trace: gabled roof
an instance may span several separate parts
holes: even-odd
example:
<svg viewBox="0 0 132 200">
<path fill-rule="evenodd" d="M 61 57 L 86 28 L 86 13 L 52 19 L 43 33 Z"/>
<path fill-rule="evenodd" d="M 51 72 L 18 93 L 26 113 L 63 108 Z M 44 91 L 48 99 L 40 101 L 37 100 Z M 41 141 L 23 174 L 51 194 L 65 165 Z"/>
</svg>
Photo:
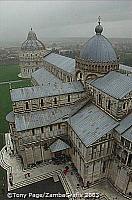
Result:
<svg viewBox="0 0 132 200">
<path fill-rule="evenodd" d="M 15 119 L 14 112 L 12 111 L 6 115 L 6 119 L 7 121 L 13 123 L 11 122 L 15 122 Z"/>
<path fill-rule="evenodd" d="M 88 146 L 92 144 L 102 137 L 118 125 L 118 122 L 116 121 L 100 109 L 94 105 L 92 103 L 91 105 L 87 105 L 80 110 L 80 111 L 70 118 L 69 123 L 78 136 L 85 145 L 86 146 Z"/>
<path fill-rule="evenodd" d="M 119 124 L 115 129 L 117 132 L 121 134 L 125 131 L 132 126 L 132 113 L 131 113 L 128 115 L 123 119 L 119 122 Z"/>
<path fill-rule="evenodd" d="M 26 100 L 30 99 L 41 98 L 45 97 L 56 96 L 66 94 L 76 93 L 83 92 L 84 90 L 84 88 L 81 82 L 67 82 L 65 83 L 59 84 L 55 84 L 40 86 L 29 87 L 14 89 L 11 90 L 11 100 L 15 102 L 16 101 Z"/>
<path fill-rule="evenodd" d="M 55 76 L 44 68 L 40 68 L 42 69 L 39 69 L 33 73 L 32 74 L 33 79 L 35 79 L 35 80 L 38 84 L 38 85 L 42 86 L 46 86 L 49 87 L 49 85 L 55 86 L 53 85 L 62 83 L 62 81 Z"/>
<path fill-rule="evenodd" d="M 16 125 L 16 130 L 18 131 L 22 131 L 39 127 L 45 126 L 56 123 L 60 123 L 68 120 L 69 116 L 71 116 L 75 110 L 76 111 L 78 111 L 80 108 L 80 103 L 82 108 L 83 105 L 86 104 L 86 100 L 82 100 L 82 103 L 77 102 L 73 105 L 68 105 L 55 108 L 52 108 L 45 110 L 38 111 L 26 113 L 16 114 L 14 116 L 13 112 L 10 113 L 6 116 L 10 115 L 9 116 L 13 114 L 13 118 Z M 10 117 L 7 117 L 7 121 L 12 120 L 12 117 L 10 120 Z M 75 109 L 76 107 L 76 110 Z"/>
<path fill-rule="evenodd" d="M 75 72 L 75 59 L 74 59 L 67 57 L 57 54 L 53 53 L 50 53 L 50 54 L 45 57 L 44 56 L 44 61 L 46 61 L 52 64 L 65 71 L 72 74 Z"/>
<path fill-rule="evenodd" d="M 124 70 L 128 72 L 132 73 L 132 67 L 121 64 L 119 64 L 119 68 L 120 70 Z"/>
<path fill-rule="evenodd" d="M 121 99 L 132 91 L 132 77 L 129 77 L 125 75 L 118 72 L 112 71 L 105 75 L 105 76 L 92 81 L 90 83 L 91 86 L 95 87 L 105 93 L 115 98 L 120 99 Z"/>
<path fill-rule="evenodd" d="M 132 142 L 132 126 L 122 134 L 122 138 L 123 137 L 128 140 Z"/>
<path fill-rule="evenodd" d="M 70 146 L 61 140 L 59 139 L 55 141 L 50 147 L 51 152 L 54 152 L 52 153 L 64 150 L 70 148 Z"/>
<path fill-rule="evenodd" d="M 62 106 L 64 107 L 53 108 L 42 111 L 38 111 L 34 112 L 19 114 L 15 114 L 15 120 L 16 130 L 18 131 L 22 131 L 26 130 L 40 127 L 45 126 L 56 123 L 63 122 L 63 118 L 68 115 L 71 111 L 72 107 L 70 106 Z"/>
</svg>

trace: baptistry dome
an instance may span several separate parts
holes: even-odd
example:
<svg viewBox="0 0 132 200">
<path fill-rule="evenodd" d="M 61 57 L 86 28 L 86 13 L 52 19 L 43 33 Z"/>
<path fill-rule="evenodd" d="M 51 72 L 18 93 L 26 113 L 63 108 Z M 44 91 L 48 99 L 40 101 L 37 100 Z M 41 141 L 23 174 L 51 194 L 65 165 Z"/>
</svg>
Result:
<svg viewBox="0 0 132 200">
<path fill-rule="evenodd" d="M 36 33 L 32 31 L 32 27 L 28 34 L 27 39 L 22 45 L 21 48 L 21 50 L 28 51 L 43 50 L 45 50 L 45 47 L 43 43 L 37 39 Z"/>
</svg>

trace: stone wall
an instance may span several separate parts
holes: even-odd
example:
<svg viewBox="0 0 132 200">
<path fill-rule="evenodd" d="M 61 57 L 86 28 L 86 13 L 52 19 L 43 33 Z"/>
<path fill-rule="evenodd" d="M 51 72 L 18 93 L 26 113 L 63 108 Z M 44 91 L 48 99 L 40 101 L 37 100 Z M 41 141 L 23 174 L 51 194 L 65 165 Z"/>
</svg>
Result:
<svg viewBox="0 0 132 200">
<path fill-rule="evenodd" d="M 48 61 L 43 61 L 43 67 L 45 68 L 54 75 L 58 78 L 64 82 L 70 82 L 74 81 L 74 75 L 65 71 L 58 67 L 52 64 L 47 62 Z"/>
<path fill-rule="evenodd" d="M 131 110 L 132 109 L 132 105 L 131 94 L 127 95 L 129 96 L 124 97 L 124 99 L 120 100 L 113 97 L 105 93 L 90 85 L 89 84 L 88 89 L 93 98 L 92 102 L 101 108 L 106 112 L 112 116 L 120 120 L 123 116 L 127 115 Z"/>
<path fill-rule="evenodd" d="M 88 81 L 88 79 L 94 79 L 103 75 L 109 72 L 110 71 L 116 70 L 115 71 L 119 69 L 119 65 L 118 61 L 116 62 L 105 62 L 101 63 L 103 62 L 97 62 L 99 63 L 94 62 L 91 60 L 84 60 L 79 57 L 76 57 L 76 66 L 75 64 L 76 75 L 75 73 L 76 80 L 82 80 L 84 83 Z M 81 77 L 80 75 L 81 73 Z"/>
<path fill-rule="evenodd" d="M 74 104 L 76 101 L 85 96 L 85 92 L 81 92 L 82 93 L 63 94 L 65 95 L 54 96 L 42 98 L 28 100 L 22 101 L 13 102 L 13 109 L 14 113 L 21 113 L 35 111 L 42 110 L 46 110 L 46 109 L 55 107 L 67 105 Z"/>
<path fill-rule="evenodd" d="M 45 50 L 37 50 L 35 51 L 20 51 L 19 56 L 19 65 L 21 70 L 21 74 L 22 78 L 30 78 L 32 73 L 41 67 L 42 67 L 43 63 L 43 56 L 45 52 Z"/>
</svg>

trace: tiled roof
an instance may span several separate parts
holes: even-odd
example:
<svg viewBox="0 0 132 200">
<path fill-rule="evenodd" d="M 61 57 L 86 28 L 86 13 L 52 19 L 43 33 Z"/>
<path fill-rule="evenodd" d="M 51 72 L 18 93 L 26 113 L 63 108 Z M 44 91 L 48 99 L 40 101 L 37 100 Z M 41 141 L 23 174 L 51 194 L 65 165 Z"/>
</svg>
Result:
<svg viewBox="0 0 132 200">
<path fill-rule="evenodd" d="M 111 72 L 108 73 L 108 74 L 101 78 L 99 78 L 96 80 L 91 81 L 90 84 L 91 85 L 102 91 L 107 94 L 118 99 L 121 99 L 132 91 L 132 77 L 129 77 L 123 74 L 113 71 Z"/>
<path fill-rule="evenodd" d="M 122 134 L 122 138 L 123 137 L 128 140 L 132 142 L 132 126 Z"/>
<path fill-rule="evenodd" d="M 33 73 L 32 74 L 33 79 L 35 79 L 35 80 L 38 84 L 39 85 L 44 86 L 42 85 L 47 86 L 49 87 L 49 84 L 53 86 L 56 84 L 59 84 L 63 82 L 55 76 L 44 68 L 42 68 L 38 70 Z"/>
<path fill-rule="evenodd" d="M 130 113 L 130 114 L 125 117 L 125 118 L 120 121 L 119 126 L 118 126 L 114 129 L 119 133 L 121 134 L 125 131 L 132 126 L 132 113 Z"/>
<path fill-rule="evenodd" d="M 12 111 L 6 115 L 6 120 L 9 122 L 15 122 L 15 119 L 13 111 Z"/>
<path fill-rule="evenodd" d="M 59 139 L 55 141 L 50 147 L 51 152 L 56 152 L 64 150 L 70 148 L 70 146 L 61 140 Z"/>
<path fill-rule="evenodd" d="M 65 82 L 67 83 L 57 84 L 50 84 L 50 83 L 46 85 L 42 86 L 26 87 L 25 88 L 13 89 L 11 91 L 11 100 L 14 101 L 18 101 L 32 99 L 46 97 L 55 96 L 63 94 L 67 94 L 83 92 L 84 90 L 83 86 L 81 82 Z"/>
<path fill-rule="evenodd" d="M 31 112 L 29 113 L 19 114 L 15 114 L 15 120 L 16 130 L 19 131 L 23 131 L 29 129 L 31 129 L 39 127 L 45 126 L 56 123 L 57 122 L 61 122 L 64 120 L 61 120 L 71 112 L 71 106 L 62 106 L 64 107 L 53 108 L 42 111 Z"/>
<path fill-rule="evenodd" d="M 50 54 L 45 57 L 44 56 L 44 61 L 46 61 L 52 64 L 65 71 L 72 74 L 75 72 L 75 59 L 74 59 L 67 57 L 57 54 L 53 53 L 50 53 Z"/>
<path fill-rule="evenodd" d="M 83 108 L 76 114 L 70 118 L 69 122 L 71 126 L 83 143 L 87 146 L 88 146 L 95 142 L 100 138 L 102 137 L 118 125 L 118 122 L 117 122 L 112 118 L 104 112 L 94 105 L 92 103 L 91 105 L 87 105 Z"/>
<path fill-rule="evenodd" d="M 132 67 L 121 64 L 119 64 L 119 68 L 120 70 L 124 70 L 128 72 L 131 72 L 132 74 Z"/>
</svg>

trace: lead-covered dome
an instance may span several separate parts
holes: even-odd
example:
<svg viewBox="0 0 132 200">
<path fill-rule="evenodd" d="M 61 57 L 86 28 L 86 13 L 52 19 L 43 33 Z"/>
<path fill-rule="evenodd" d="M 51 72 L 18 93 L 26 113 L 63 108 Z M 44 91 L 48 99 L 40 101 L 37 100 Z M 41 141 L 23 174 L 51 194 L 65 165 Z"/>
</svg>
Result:
<svg viewBox="0 0 132 200">
<path fill-rule="evenodd" d="M 45 47 L 43 43 L 37 39 L 37 37 L 35 33 L 35 32 L 32 31 L 32 27 L 28 34 L 27 39 L 22 45 L 21 48 L 21 50 L 29 51 L 40 50 L 45 50 Z"/>
<path fill-rule="evenodd" d="M 99 25 L 97 25 L 95 29 L 96 35 L 95 35 L 90 39 L 86 43 L 80 52 L 80 57 L 83 59 L 87 60 L 91 60 L 95 62 L 110 62 L 117 61 L 117 56 L 114 49 L 113 49 L 112 45 L 108 40 L 107 38 L 106 38 L 102 35 L 101 34 L 103 30 L 103 28 L 100 24 L 100 20 L 98 21 Z"/>
</svg>

